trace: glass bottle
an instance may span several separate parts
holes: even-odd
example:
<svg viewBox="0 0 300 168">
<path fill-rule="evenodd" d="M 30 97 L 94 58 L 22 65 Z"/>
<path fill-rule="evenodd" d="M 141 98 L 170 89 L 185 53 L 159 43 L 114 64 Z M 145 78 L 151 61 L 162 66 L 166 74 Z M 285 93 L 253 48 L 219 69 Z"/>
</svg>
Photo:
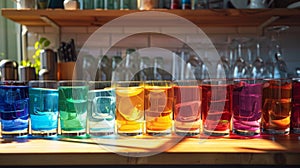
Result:
<svg viewBox="0 0 300 168">
<path fill-rule="evenodd" d="M 191 9 L 191 0 L 182 0 L 181 2 L 182 2 L 181 4 L 181 8 L 182 10 Z"/>
</svg>

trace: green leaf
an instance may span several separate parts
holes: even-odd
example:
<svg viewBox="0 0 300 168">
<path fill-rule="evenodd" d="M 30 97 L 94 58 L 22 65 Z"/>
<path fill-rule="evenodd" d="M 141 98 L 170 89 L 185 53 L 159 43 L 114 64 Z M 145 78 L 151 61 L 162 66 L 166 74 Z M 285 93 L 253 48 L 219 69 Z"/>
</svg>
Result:
<svg viewBox="0 0 300 168">
<path fill-rule="evenodd" d="M 47 40 L 45 37 L 41 37 L 43 38 L 40 38 L 39 43 L 42 44 L 43 44 L 44 41 Z"/>
<path fill-rule="evenodd" d="M 43 45 L 43 47 L 48 47 L 50 45 L 50 41 L 48 40 L 46 40 Z"/>
</svg>

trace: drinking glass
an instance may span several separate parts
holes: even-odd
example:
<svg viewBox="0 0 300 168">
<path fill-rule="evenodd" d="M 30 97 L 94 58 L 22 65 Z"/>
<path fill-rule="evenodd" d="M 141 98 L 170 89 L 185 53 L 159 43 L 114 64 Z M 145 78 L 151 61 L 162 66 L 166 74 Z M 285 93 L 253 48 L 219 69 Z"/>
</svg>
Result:
<svg viewBox="0 0 300 168">
<path fill-rule="evenodd" d="M 173 87 L 174 93 L 174 125 L 176 135 L 191 136 L 196 135 L 200 133 L 201 117 L 201 90 L 197 80 L 192 80 L 190 81 L 177 81 L 175 82 Z"/>
<path fill-rule="evenodd" d="M 262 80 L 254 79 L 234 79 L 233 94 L 233 133 L 240 135 L 251 136 L 256 135 L 260 133 L 260 129 L 262 109 Z"/>
<path fill-rule="evenodd" d="M 172 86 L 170 81 L 146 81 L 145 84 L 145 110 L 146 130 L 147 134 L 152 135 L 166 135 L 171 133 L 172 131 L 172 127 L 173 105 L 173 101 L 174 95 Z"/>
<path fill-rule="evenodd" d="M 30 81 L 29 84 L 29 90 L 30 110 L 31 130 L 31 134 L 34 135 L 43 135 L 48 136 L 57 134 L 58 122 L 58 96 L 57 81 L 45 81 L 39 80 L 41 81 Z"/>
<path fill-rule="evenodd" d="M 292 89 L 292 105 L 291 122 L 291 131 L 296 134 L 300 134 L 300 78 L 293 78 Z"/>
<path fill-rule="evenodd" d="M 232 114 L 232 81 L 224 79 L 208 79 L 203 81 L 201 85 L 202 89 L 202 96 L 201 101 L 202 99 L 201 108 L 202 122 L 203 130 L 204 134 L 209 135 L 218 136 L 229 135 L 230 131 L 230 125 Z"/>
<path fill-rule="evenodd" d="M 77 136 L 82 136 L 86 135 L 87 108 L 87 100 L 88 86 L 86 81 L 61 81 L 58 83 L 59 97 L 59 111 L 60 119 L 61 135 L 64 136 L 68 136 L 72 137 Z"/>
<path fill-rule="evenodd" d="M 263 107 L 262 114 L 263 112 L 262 123 L 262 130 L 264 133 L 271 134 L 284 134 L 289 133 L 290 127 L 291 104 L 292 84 L 290 79 L 264 79 L 263 90 Z"/>
<path fill-rule="evenodd" d="M 2 137 L 6 138 L 15 137 L 26 135 L 29 133 L 28 125 L 29 115 L 29 100 L 28 87 L 26 83 L 25 82 L 15 81 L 4 81 L 0 83 L 0 111 L 1 127 L 1 131 Z"/>
<path fill-rule="evenodd" d="M 144 130 L 144 86 L 143 82 L 139 81 L 118 81 L 116 84 L 116 112 L 117 128 L 117 132 L 119 135 L 130 136 L 142 135 L 144 133 L 143 128 Z"/>
<path fill-rule="evenodd" d="M 280 33 L 290 28 L 288 27 L 290 26 L 272 26 L 267 28 L 266 27 L 266 31 L 271 34 L 270 35 L 269 54 L 271 57 L 272 58 L 274 67 L 272 72 L 273 78 L 281 79 L 282 78 L 287 78 L 288 76 L 288 69 L 285 61 L 283 58 L 283 54 L 279 40 Z"/>
<path fill-rule="evenodd" d="M 110 135 L 114 134 L 115 124 L 115 119 L 116 99 L 115 90 L 116 89 L 112 88 L 112 85 L 110 81 L 90 81 L 89 83 L 88 102 L 88 123 L 89 135 L 93 136 L 97 136 Z"/>
</svg>

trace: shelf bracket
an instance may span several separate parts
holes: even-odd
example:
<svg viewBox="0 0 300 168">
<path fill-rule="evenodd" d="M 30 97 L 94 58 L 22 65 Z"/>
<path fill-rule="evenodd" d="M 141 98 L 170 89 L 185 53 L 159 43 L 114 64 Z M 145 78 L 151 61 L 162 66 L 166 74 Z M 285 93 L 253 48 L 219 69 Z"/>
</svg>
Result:
<svg viewBox="0 0 300 168">
<path fill-rule="evenodd" d="M 54 29 L 55 27 L 56 32 L 58 35 L 58 41 L 57 45 L 59 45 L 61 41 L 61 28 L 57 23 L 46 16 L 40 16 L 41 19 L 45 22 L 52 26 Z M 58 49 L 58 46 L 57 47 Z"/>
<path fill-rule="evenodd" d="M 264 34 L 264 28 L 266 27 L 280 18 L 279 16 L 273 16 L 267 20 L 258 27 L 258 33 L 260 34 L 257 34 L 263 36 Z"/>
</svg>

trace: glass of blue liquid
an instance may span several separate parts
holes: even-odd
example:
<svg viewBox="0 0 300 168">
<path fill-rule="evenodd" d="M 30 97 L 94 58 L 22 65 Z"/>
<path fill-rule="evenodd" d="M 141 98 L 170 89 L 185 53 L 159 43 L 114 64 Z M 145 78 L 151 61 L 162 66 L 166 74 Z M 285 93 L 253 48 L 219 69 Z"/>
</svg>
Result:
<svg viewBox="0 0 300 168">
<path fill-rule="evenodd" d="M 45 81 L 42 80 L 38 81 L 30 81 L 29 84 L 29 90 L 30 108 L 31 134 L 34 136 L 50 136 L 55 135 L 57 134 L 58 122 L 58 91 L 57 87 L 58 85 L 56 81 Z"/>
<path fill-rule="evenodd" d="M 115 89 L 111 86 L 111 81 L 90 81 L 89 83 L 88 102 L 88 126 L 89 130 L 88 131 L 90 136 L 102 136 L 111 135 L 115 133 L 115 120 L 116 100 Z"/>
<path fill-rule="evenodd" d="M 60 124 L 61 134 L 63 137 L 78 138 L 83 138 L 86 136 L 87 116 L 87 96 L 89 88 L 87 82 L 85 81 L 75 81 L 69 80 L 71 81 L 59 81 L 58 83 L 59 99 L 59 108 Z"/>
<path fill-rule="evenodd" d="M 11 138 L 24 136 L 28 134 L 29 132 L 29 125 L 28 127 L 29 119 L 29 100 L 28 87 L 26 82 L 16 81 L 4 81 L 0 83 L 0 107 L 1 129 L 1 133 L 3 138 Z"/>
</svg>

